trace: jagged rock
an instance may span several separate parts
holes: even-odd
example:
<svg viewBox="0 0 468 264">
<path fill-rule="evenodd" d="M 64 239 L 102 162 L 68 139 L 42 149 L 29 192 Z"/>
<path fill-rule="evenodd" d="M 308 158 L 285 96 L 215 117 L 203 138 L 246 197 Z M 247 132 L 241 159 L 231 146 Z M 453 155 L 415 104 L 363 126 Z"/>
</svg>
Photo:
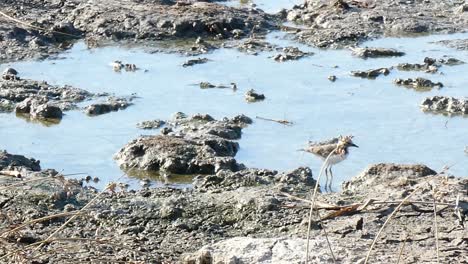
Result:
<svg viewBox="0 0 468 264">
<path fill-rule="evenodd" d="M 438 96 L 434 96 L 432 97 L 428 97 L 424 99 L 420 106 L 424 111 L 428 111 L 438 113 L 447 114 L 464 114 L 464 115 L 468 114 L 468 100 L 464 99 L 460 99 L 452 97 Z"/>
<path fill-rule="evenodd" d="M 250 89 L 245 95 L 245 99 L 249 102 L 253 102 L 258 101 L 266 99 L 265 98 L 264 94 L 257 93 L 254 89 Z"/>
<path fill-rule="evenodd" d="M 199 176 L 194 179 L 194 188 L 200 191 L 217 190 L 223 189 L 224 190 L 231 190 L 243 187 L 262 185 L 272 185 L 280 183 L 282 184 L 284 189 L 290 190 L 292 189 L 296 190 L 305 186 L 315 186 L 315 181 L 312 176 L 311 169 L 302 167 L 290 172 L 280 173 L 271 170 L 261 169 L 246 169 L 235 172 L 229 171 L 220 171 L 215 175 L 203 176 Z"/>
<path fill-rule="evenodd" d="M 77 107 L 76 104 L 90 98 L 94 95 L 84 90 L 68 86 L 58 86 L 50 85 L 45 82 L 41 82 L 25 79 L 5 80 L 0 78 L 0 99 L 4 104 L 15 105 L 11 110 L 15 109 L 20 113 L 30 113 L 32 103 L 35 105 L 47 104 L 51 106 L 44 108 L 49 108 L 53 106 L 59 107 L 61 111 L 69 110 Z M 54 110 L 55 116 L 58 116 L 58 111 Z"/>
<path fill-rule="evenodd" d="M 417 89 L 430 89 L 434 87 L 442 88 L 443 84 L 440 82 L 435 83 L 430 80 L 423 78 L 419 77 L 415 79 L 407 78 L 409 79 L 396 79 L 395 78 L 394 83 L 398 85 L 402 85 L 407 87 L 411 87 Z"/>
<path fill-rule="evenodd" d="M 166 122 L 162 120 L 157 119 L 157 120 L 144 121 L 136 124 L 137 127 L 143 129 L 157 129 L 165 125 Z"/>
<path fill-rule="evenodd" d="M 24 170 L 33 171 L 40 171 L 41 169 L 40 165 L 40 161 L 32 158 L 31 159 L 21 155 L 17 155 L 11 154 L 3 150 L 4 151 L 0 151 L 0 171 L 3 170 L 9 170 L 20 171 Z"/>
<path fill-rule="evenodd" d="M 371 48 L 365 47 L 367 48 L 353 48 L 351 53 L 355 56 L 362 58 L 369 58 L 388 57 L 392 57 L 403 56 L 406 54 L 404 53 L 394 49 L 380 48 Z"/>
<path fill-rule="evenodd" d="M 172 131 L 168 131 L 162 135 L 142 137 L 132 141 L 121 149 L 114 157 L 122 168 L 134 168 L 142 170 L 158 171 L 159 170 L 179 174 L 192 174 L 196 173 L 207 174 L 214 173 L 221 170 L 236 171 L 243 167 L 233 159 L 239 148 L 238 142 L 232 141 L 241 137 L 241 131 L 246 123 L 239 123 L 239 117 L 233 120 L 229 119 L 225 119 L 221 121 L 214 120 L 211 116 L 198 114 L 188 118 L 184 113 L 178 113 L 174 120 L 167 122 L 172 127 Z"/>
<path fill-rule="evenodd" d="M 105 114 L 110 112 L 117 111 L 125 109 L 129 106 L 133 104 L 131 102 L 133 99 L 133 97 L 127 98 L 116 98 L 112 97 L 108 99 L 108 102 L 102 103 L 91 104 L 84 109 L 85 113 L 91 116 L 93 116 Z"/>
<path fill-rule="evenodd" d="M 386 68 L 380 68 L 378 69 L 374 69 L 366 71 L 352 71 L 351 74 L 353 76 L 364 78 L 368 78 L 373 79 L 383 74 L 383 75 L 387 75 L 390 73 L 390 69 Z"/>
<path fill-rule="evenodd" d="M 349 192 L 358 193 L 369 192 L 369 188 L 372 187 L 374 191 L 384 188 L 389 188 L 391 187 L 398 188 L 399 184 L 405 184 L 409 181 L 414 180 L 418 180 L 419 178 L 437 174 L 438 173 L 424 165 L 415 165 L 393 164 L 381 163 L 379 164 L 372 165 L 363 172 L 349 181 L 347 181 L 342 184 L 342 188 L 344 192 Z M 390 187 L 389 184 L 393 184 Z"/>
<path fill-rule="evenodd" d="M 206 58 L 198 58 L 196 59 L 192 59 L 188 60 L 182 64 L 183 67 L 187 67 L 192 66 L 198 64 L 203 64 L 208 62 L 210 60 Z"/>
<path fill-rule="evenodd" d="M 297 60 L 306 56 L 309 56 L 314 54 L 311 52 L 304 52 L 300 50 L 296 47 L 286 47 L 282 49 L 282 51 L 283 53 L 278 54 L 273 57 L 274 60 L 280 62 L 282 62 L 292 60 Z"/>
</svg>

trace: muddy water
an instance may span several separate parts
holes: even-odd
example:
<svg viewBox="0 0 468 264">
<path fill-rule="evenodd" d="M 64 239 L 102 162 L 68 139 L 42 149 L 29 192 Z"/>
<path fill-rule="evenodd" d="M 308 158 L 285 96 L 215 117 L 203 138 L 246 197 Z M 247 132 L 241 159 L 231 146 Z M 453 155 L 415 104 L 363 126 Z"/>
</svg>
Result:
<svg viewBox="0 0 468 264">
<path fill-rule="evenodd" d="M 273 33 L 267 38 L 271 42 L 283 46 L 294 44 L 304 50 L 313 51 L 316 55 L 297 61 L 278 63 L 269 58 L 277 52 L 261 52 L 258 56 L 246 55 L 233 49 L 222 49 L 206 55 L 211 61 L 205 64 L 184 68 L 180 65 L 188 58 L 180 55 L 159 53 L 149 54 L 138 48 L 110 47 L 89 50 L 83 43 L 76 44 L 72 49 L 53 60 L 23 62 L 0 65 L 0 70 L 8 66 L 19 70 L 21 77 L 42 80 L 55 84 L 69 84 L 95 92 L 107 92 L 119 95 L 138 95 L 134 105 L 125 110 L 91 118 L 79 111 L 67 112 L 60 124 L 44 124 L 30 122 L 13 114 L 0 114 L 0 146 L 12 153 L 19 153 L 40 159 L 43 168 L 54 168 L 67 173 L 85 172 L 101 178 L 98 188 L 123 174 L 111 158 L 125 143 L 143 134 L 153 134 L 159 132 L 137 129 L 135 123 L 151 119 L 166 119 L 179 110 L 188 114 L 208 113 L 218 118 L 240 114 L 293 121 L 294 125 L 288 126 L 256 119 L 253 125 L 244 130 L 237 159 L 250 167 L 286 170 L 301 166 L 310 166 L 317 177 L 321 162 L 318 158 L 296 151 L 310 141 L 325 139 L 341 134 L 353 134 L 360 149 L 353 149 L 347 160 L 334 167 L 335 186 L 363 170 L 368 164 L 381 162 L 424 163 L 437 170 L 446 165 L 454 165 L 450 172 L 458 176 L 468 175 L 468 164 L 463 149 L 467 144 L 468 118 L 423 114 L 418 106 L 424 97 L 434 95 L 466 96 L 468 87 L 468 64 L 453 67 L 445 66 L 440 69 L 443 74 L 392 71 L 390 75 L 371 80 L 349 76 L 349 71 L 391 66 L 401 62 L 419 63 L 427 56 L 440 58 L 446 54 L 468 62 L 468 53 L 453 50 L 429 42 L 437 40 L 468 37 L 464 34 L 412 38 L 390 38 L 364 43 L 368 46 L 397 48 L 407 53 L 405 57 L 362 60 L 352 56 L 349 50 L 330 51 L 313 49 L 292 43 L 282 33 Z M 424 77 L 446 84 L 443 89 L 421 92 L 396 86 L 391 82 L 397 78 Z M 115 60 L 133 63 L 147 71 L 115 73 L 108 64 Z M 236 92 L 228 89 L 200 89 L 195 84 L 203 80 L 217 84 L 237 83 L 239 88 Z M 267 95 L 264 102 L 246 103 L 242 95 L 251 87 Z M 138 181 L 124 176 L 120 181 L 127 181 L 133 186 L 138 186 Z M 178 178 L 177 184 L 191 182 L 189 177 Z M 333 83 L 326 78 L 333 73 L 338 79 Z"/>
</svg>

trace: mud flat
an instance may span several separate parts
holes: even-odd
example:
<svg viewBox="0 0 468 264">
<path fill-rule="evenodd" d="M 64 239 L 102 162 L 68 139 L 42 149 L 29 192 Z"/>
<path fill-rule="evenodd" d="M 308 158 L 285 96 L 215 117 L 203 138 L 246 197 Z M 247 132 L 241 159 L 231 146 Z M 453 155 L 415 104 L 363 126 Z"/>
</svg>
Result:
<svg viewBox="0 0 468 264">
<path fill-rule="evenodd" d="M 248 8 L 240 9 L 229 7 L 209 1 L 190 1 L 184 2 L 167 0 L 149 1 L 134 1 L 128 0 L 117 3 L 112 1 L 84 2 L 75 0 L 65 2 L 48 0 L 44 1 L 1 1 L 0 6 L 3 13 L 1 17 L 2 21 L 0 28 L 0 46 L 5 52 L 0 53 L 0 61 L 9 61 L 30 58 L 44 58 L 69 48 L 74 41 L 85 38 L 89 47 L 97 46 L 105 42 L 114 41 L 145 41 L 145 45 L 151 41 L 193 38 L 193 47 L 186 47 L 186 50 L 205 52 L 214 46 L 204 44 L 199 41 L 195 42 L 195 38 L 200 37 L 210 40 L 223 40 L 246 37 L 253 32 L 261 33 L 276 27 L 278 19 L 259 10 Z"/>
<path fill-rule="evenodd" d="M 309 168 L 299 168 L 290 172 L 279 172 L 261 169 L 243 169 L 237 172 L 222 170 L 215 174 L 196 177 L 193 188 L 184 190 L 167 188 L 147 189 L 126 192 L 124 184 L 114 182 L 101 192 L 82 186 L 79 181 L 66 179 L 54 170 L 40 170 L 39 163 L 35 160 L 2 152 L 0 156 L 0 167 L 3 175 L 7 171 L 21 171 L 21 178 L 2 175 L 0 193 L 1 211 L 6 217 L 1 218 L 2 235 L 1 260 L 7 262 L 17 259 L 39 263 L 54 263 L 68 261 L 141 261 L 151 263 L 181 262 L 188 263 L 229 263 L 233 261 L 267 263 L 286 260 L 296 264 L 303 261 L 308 210 L 308 204 L 286 195 L 305 197 L 315 183 Z M 359 175 L 344 183 L 342 192 L 319 194 L 317 206 L 323 219 L 321 223 L 314 217 L 311 234 L 311 258 L 314 263 L 332 261 L 323 233 L 325 226 L 337 261 L 343 262 L 362 262 L 379 229 L 395 210 L 399 210 L 382 231 L 370 255 L 371 262 L 386 263 L 396 260 L 404 243 L 401 258 L 411 262 L 436 262 L 436 240 L 441 263 L 464 262 L 468 253 L 465 216 L 468 211 L 467 180 L 439 173 L 423 165 L 377 164 L 369 167 Z M 79 216 L 53 236 L 49 236 L 79 211 Z M 434 223 L 434 198 L 436 202 L 437 224 Z M 398 209 L 399 203 L 411 194 L 410 198 Z M 48 238 L 50 239 L 38 249 L 32 250 Z"/>
<path fill-rule="evenodd" d="M 468 27 L 466 3 L 455 2 L 446 0 L 442 1 L 395 1 L 391 0 L 379 1 L 348 1 L 344 0 L 326 1 L 306 0 L 304 4 L 297 6 L 290 10 L 283 12 L 283 16 L 289 21 L 309 27 L 305 29 L 299 28 L 296 34 L 300 41 L 320 47 L 343 47 L 356 45 L 364 40 L 384 36 L 413 36 L 419 34 L 465 32 Z"/>
</svg>

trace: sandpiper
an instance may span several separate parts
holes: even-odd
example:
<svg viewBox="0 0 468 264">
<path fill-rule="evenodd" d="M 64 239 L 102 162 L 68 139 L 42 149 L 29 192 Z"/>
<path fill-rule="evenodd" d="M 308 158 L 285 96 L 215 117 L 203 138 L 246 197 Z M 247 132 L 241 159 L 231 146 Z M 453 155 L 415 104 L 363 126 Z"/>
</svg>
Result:
<svg viewBox="0 0 468 264">
<path fill-rule="evenodd" d="M 314 154 L 324 160 L 330 155 L 325 165 L 325 170 L 326 178 L 325 189 L 329 188 L 330 191 L 333 178 L 332 166 L 346 159 L 349 153 L 348 147 L 359 147 L 354 144 L 352 140 L 353 136 L 340 136 L 334 139 L 323 142 L 315 143 L 311 143 L 306 149 L 302 149 L 303 151 L 308 152 Z"/>
</svg>

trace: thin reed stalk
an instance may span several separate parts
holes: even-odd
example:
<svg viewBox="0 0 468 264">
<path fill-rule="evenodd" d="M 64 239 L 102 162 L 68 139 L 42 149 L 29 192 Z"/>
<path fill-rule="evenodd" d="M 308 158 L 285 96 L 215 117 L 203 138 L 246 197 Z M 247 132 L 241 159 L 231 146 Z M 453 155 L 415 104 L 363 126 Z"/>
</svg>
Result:
<svg viewBox="0 0 468 264">
<path fill-rule="evenodd" d="M 320 180 L 321 176 L 323 173 L 325 167 L 329 159 L 336 151 L 338 147 L 335 147 L 335 148 L 327 157 L 323 163 L 318 177 L 316 181 L 316 182 L 312 196 L 311 205 L 310 209 L 308 222 L 307 237 L 306 247 L 305 262 L 307 264 L 309 259 L 310 236 L 312 217 L 315 206 L 316 197 Z M 329 249 L 332 255 L 334 262 L 336 262 L 331 246 L 329 244 Z"/>
<path fill-rule="evenodd" d="M 395 209 L 389 216 L 382 226 L 378 232 L 371 245 L 367 253 L 364 264 L 367 264 L 369 260 L 372 250 L 381 234 L 383 230 L 393 217 L 397 213 L 410 197 L 414 194 L 420 189 L 422 185 L 420 185 L 412 191 L 409 195 L 405 197 Z"/>
</svg>

